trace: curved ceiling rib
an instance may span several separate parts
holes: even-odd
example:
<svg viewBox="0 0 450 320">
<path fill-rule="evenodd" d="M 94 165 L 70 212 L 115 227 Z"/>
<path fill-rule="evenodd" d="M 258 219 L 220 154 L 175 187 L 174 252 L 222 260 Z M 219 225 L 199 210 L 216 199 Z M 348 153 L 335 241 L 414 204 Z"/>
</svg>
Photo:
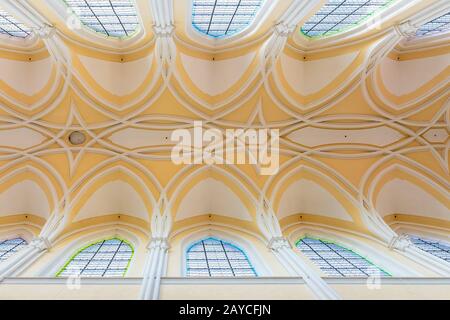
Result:
<svg viewBox="0 0 450 320">
<path fill-rule="evenodd" d="M 262 212 L 273 230 L 288 230 L 293 223 L 316 223 L 373 235 L 386 242 L 395 235 L 388 231 L 391 224 L 414 222 L 420 209 L 420 219 L 431 226 L 448 225 L 449 150 L 450 116 L 448 101 L 448 32 L 440 39 L 426 37 L 403 52 L 400 41 L 409 42 L 404 27 L 394 24 L 408 18 L 414 35 L 416 26 L 449 12 L 444 0 L 430 9 L 414 5 L 402 16 L 397 12 L 405 0 L 400 0 L 380 14 L 387 21 L 373 37 L 357 29 L 325 41 L 310 41 L 295 31 L 295 26 L 318 10 L 318 4 L 351 2 L 342 0 L 327 1 L 199 0 L 180 1 L 158 0 L 64 1 L 84 10 L 56 7 L 51 10 L 43 5 L 27 6 L 28 1 L 0 0 L 4 9 L 32 27 L 29 46 L 17 46 L 7 38 L 0 46 L 0 188 L 3 192 L 3 215 L 0 200 L 0 227 L 11 221 L 28 227 L 26 215 L 33 216 L 35 228 L 55 237 L 90 226 L 127 224 L 131 228 L 159 235 L 170 229 L 179 232 L 211 223 L 227 225 L 253 233 L 270 234 L 257 222 Z M 202 149 L 205 163 L 178 165 L 171 160 L 174 142 L 170 137 L 176 128 L 195 135 L 197 120 L 223 137 L 224 155 L 228 154 L 227 129 L 242 129 L 249 139 L 261 129 L 280 130 L 278 153 L 267 155 L 279 169 L 275 176 L 261 176 L 265 166 L 251 163 L 250 152 L 242 164 L 238 153 L 231 152 L 235 164 L 208 164 L 208 149 Z M 119 3 L 130 8 L 128 18 L 136 22 L 137 34 L 120 29 L 123 35 L 133 36 L 129 42 L 112 32 L 107 36 L 108 19 L 120 19 Z M 208 28 L 217 34 L 194 35 L 192 9 L 188 4 L 209 4 Z M 378 196 L 383 190 L 390 197 L 394 191 L 382 188 L 397 176 L 399 180 L 408 178 L 412 185 L 423 186 L 433 197 L 423 196 L 403 183 L 387 185 L 406 192 L 386 199 L 386 207 L 377 208 Z M 98 23 L 100 37 L 88 29 L 69 30 L 64 24 L 71 11 L 78 12 L 86 25 Z M 240 6 L 251 4 L 254 10 L 239 21 Z M 76 145 L 70 137 L 75 132 L 84 134 L 84 142 Z M 161 217 L 169 217 L 167 226 L 152 226 Z M 409 199 L 412 194 L 414 200 L 435 206 L 421 207 Z M 33 201 L 30 208 L 22 199 L 24 194 Z M 218 22 L 228 25 L 226 29 L 214 29 Z M 62 221 L 61 228 L 53 229 L 53 221 Z M 36 190 L 44 187 L 45 193 L 34 196 Z M 302 38 L 308 44 L 297 43 L 295 37 Z M 28 184 L 30 180 L 39 182 L 37 186 Z M 219 8 L 228 4 L 227 12 Z"/>
<path fill-rule="evenodd" d="M 1 34 L 13 37 L 22 38 L 27 38 L 31 33 L 31 29 L 26 26 L 18 21 L 11 15 L 7 12 L 0 8 L 0 34 Z"/>
<path fill-rule="evenodd" d="M 193 0 L 192 17 L 192 24 L 195 29 L 202 33 L 214 38 L 225 37 L 241 32 L 253 22 L 262 5 L 265 0 Z"/>
<path fill-rule="evenodd" d="M 82 23 L 91 29 L 106 36 L 120 38 L 132 36 L 137 31 L 139 24 L 139 22 L 136 9 L 131 0 L 97 0 L 93 1 L 81 0 L 63 0 L 78 17 Z"/>
<path fill-rule="evenodd" d="M 320 10 L 305 23 L 301 29 L 301 32 L 306 36 L 310 38 L 316 38 L 334 35 L 351 29 L 374 16 L 390 4 L 394 2 L 394 0 L 329 0 Z"/>
</svg>

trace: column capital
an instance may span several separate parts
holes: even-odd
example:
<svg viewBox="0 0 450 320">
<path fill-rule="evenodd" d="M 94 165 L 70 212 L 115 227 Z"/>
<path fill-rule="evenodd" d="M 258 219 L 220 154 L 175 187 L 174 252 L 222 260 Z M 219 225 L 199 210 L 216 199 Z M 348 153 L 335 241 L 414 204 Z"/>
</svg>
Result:
<svg viewBox="0 0 450 320">
<path fill-rule="evenodd" d="M 146 248 L 149 250 L 151 250 L 155 248 L 159 248 L 165 250 L 169 249 L 170 247 L 170 245 L 167 238 L 157 237 L 153 238 L 151 238 Z"/>
<path fill-rule="evenodd" d="M 51 243 L 47 238 L 43 237 L 39 237 L 32 239 L 32 240 L 29 245 L 42 251 L 47 250 L 51 248 Z"/>
<path fill-rule="evenodd" d="M 287 37 L 291 35 L 295 30 L 296 26 L 294 25 L 289 25 L 283 22 L 279 22 L 274 26 L 274 30 L 276 34 L 283 37 Z"/>
<path fill-rule="evenodd" d="M 418 28 L 416 27 L 408 20 L 395 26 L 396 31 L 402 36 L 405 37 L 411 37 L 415 36 L 416 33 Z"/>
<path fill-rule="evenodd" d="M 36 28 L 35 27 L 34 31 L 39 38 L 42 39 L 48 39 L 52 37 L 56 32 L 56 30 L 54 26 L 44 23 L 42 27 Z"/>
<path fill-rule="evenodd" d="M 392 249 L 396 249 L 402 251 L 406 251 L 404 250 L 412 245 L 412 244 L 407 235 L 402 235 L 398 236 L 393 236 L 388 245 L 388 248 L 392 250 Z"/>
<path fill-rule="evenodd" d="M 173 24 L 170 24 L 166 25 L 154 25 L 153 28 L 156 36 L 159 37 L 172 37 L 175 27 Z"/>
<path fill-rule="evenodd" d="M 287 248 L 290 249 L 291 247 L 291 246 L 288 240 L 283 237 L 272 237 L 269 241 L 267 247 L 275 251 L 278 251 L 283 248 Z"/>
</svg>

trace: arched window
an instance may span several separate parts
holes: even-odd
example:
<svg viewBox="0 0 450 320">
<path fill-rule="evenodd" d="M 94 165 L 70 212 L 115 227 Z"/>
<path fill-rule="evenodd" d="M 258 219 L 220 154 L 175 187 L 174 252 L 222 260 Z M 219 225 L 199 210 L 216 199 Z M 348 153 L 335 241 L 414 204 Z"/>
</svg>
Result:
<svg viewBox="0 0 450 320">
<path fill-rule="evenodd" d="M 15 238 L 13 239 L 3 240 L 2 242 L 0 239 L 0 262 L 4 261 L 13 255 L 27 245 L 27 243 L 24 239 L 20 238 Z"/>
<path fill-rule="evenodd" d="M 387 6 L 394 2 L 393 0 L 329 0 L 320 10 L 305 23 L 301 29 L 302 33 L 309 38 L 324 37 L 340 33 L 353 28 L 377 14 Z"/>
<path fill-rule="evenodd" d="M 126 37 L 131 35 L 136 31 L 139 24 L 136 8 L 131 0 L 91 0 L 87 1 L 83 0 L 63 0 L 78 17 L 83 24 L 95 31 L 111 37 Z"/>
<path fill-rule="evenodd" d="M 237 247 L 229 243 L 213 238 L 207 238 L 209 239 L 202 240 L 192 245 L 187 252 L 187 276 L 210 277 L 238 277 L 242 276 L 253 277 L 258 276 L 245 253 Z"/>
<path fill-rule="evenodd" d="M 26 26 L 18 21 L 11 15 L 7 12 L 0 8 L 0 34 L 4 34 L 13 37 L 24 38 L 28 37 L 31 33 L 31 29 Z"/>
<path fill-rule="evenodd" d="M 450 12 L 447 13 L 423 25 L 417 30 L 416 35 L 418 36 L 422 36 L 440 33 L 443 32 L 450 30 Z"/>
<path fill-rule="evenodd" d="M 413 244 L 422 250 L 427 252 L 448 262 L 450 262 L 450 244 L 445 243 L 441 241 L 422 238 L 415 236 L 411 236 L 409 237 Z"/>
<path fill-rule="evenodd" d="M 77 275 L 89 277 L 120 277 L 124 276 L 127 270 L 133 254 L 133 249 L 129 244 L 122 240 L 115 238 L 112 239 L 100 241 L 82 249 L 74 255 L 64 267 L 58 272 L 57 276 L 62 276 L 60 277 Z"/>
<path fill-rule="evenodd" d="M 378 276 L 385 277 L 390 275 L 359 255 L 352 251 L 342 247 L 336 244 L 321 240 L 310 238 L 302 238 L 297 244 L 297 248 L 317 265 L 326 275 L 336 277 L 359 277 Z"/>
<path fill-rule="evenodd" d="M 232 35 L 242 31 L 251 24 L 262 5 L 263 0 L 193 0 L 192 19 L 193 26 L 202 33 L 215 38 Z"/>
</svg>

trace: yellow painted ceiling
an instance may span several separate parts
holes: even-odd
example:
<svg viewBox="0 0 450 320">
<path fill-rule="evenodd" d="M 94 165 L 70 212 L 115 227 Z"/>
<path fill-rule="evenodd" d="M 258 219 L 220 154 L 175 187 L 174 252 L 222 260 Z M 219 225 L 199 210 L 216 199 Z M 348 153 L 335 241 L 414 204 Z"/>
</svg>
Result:
<svg viewBox="0 0 450 320">
<path fill-rule="evenodd" d="M 136 1 L 145 33 L 140 38 L 123 43 L 86 31 L 82 33 L 69 29 L 57 12 L 42 1 L 28 1 L 32 11 L 53 27 L 31 44 L 0 38 L 0 196 L 23 181 L 34 181 L 44 193 L 50 211 L 47 217 L 37 215 L 32 198 L 26 212 L 8 212 L 0 201 L 0 223 L 28 224 L 42 228 L 52 216 L 62 217 L 65 231 L 102 223 L 128 223 L 149 231 L 152 213 L 164 197 L 171 205 L 175 229 L 205 221 L 235 224 L 257 231 L 255 216 L 261 196 L 269 200 L 277 215 L 284 194 L 299 181 L 309 181 L 331 196 L 351 218 L 347 221 L 322 210 L 322 206 L 310 204 L 307 212 L 292 212 L 279 220 L 282 227 L 298 221 L 323 224 L 369 233 L 361 212 L 363 207 L 377 214 L 377 197 L 388 183 L 397 179 L 409 182 L 424 191 L 447 210 L 448 217 L 437 218 L 422 212 L 403 212 L 397 219 L 450 227 L 449 166 L 450 127 L 449 82 L 450 43 L 448 37 L 417 43 L 412 50 L 397 28 L 401 22 L 419 13 L 426 5 L 424 1 L 392 16 L 377 29 L 370 29 L 360 34 L 349 33 L 318 44 L 297 43 L 298 27 L 283 39 L 274 26 L 292 3 L 284 0 L 252 34 L 235 37 L 222 43 L 191 36 L 188 0 L 174 2 L 172 33 L 158 34 L 150 1 Z M 192 128 L 194 121 L 202 121 L 208 128 L 275 128 L 280 130 L 280 171 L 274 176 L 261 176 L 255 165 L 176 165 L 169 159 L 172 145 L 163 138 L 176 128 Z M 177 210 L 201 182 L 207 180 L 210 187 L 220 183 L 247 209 L 252 221 L 244 221 L 223 212 L 206 212 L 181 221 L 176 220 Z M 135 191 L 143 206 L 135 208 L 125 202 L 113 212 L 88 202 L 103 190 L 110 190 L 109 197 Z M 83 132 L 87 140 L 80 146 L 73 146 L 67 138 L 72 131 Z M 76 220 L 82 210 L 87 211 L 85 219 Z M 144 207 L 149 216 L 135 214 Z M 390 215 L 384 217 L 389 224 L 394 218 Z M 150 137 L 160 137 L 155 143 Z"/>
</svg>

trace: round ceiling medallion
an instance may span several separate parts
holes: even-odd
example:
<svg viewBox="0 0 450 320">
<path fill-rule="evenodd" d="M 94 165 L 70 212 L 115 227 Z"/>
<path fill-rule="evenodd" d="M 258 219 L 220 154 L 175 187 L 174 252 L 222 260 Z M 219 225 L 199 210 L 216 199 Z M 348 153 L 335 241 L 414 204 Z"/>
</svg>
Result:
<svg viewBox="0 0 450 320">
<path fill-rule="evenodd" d="M 78 131 L 73 131 L 69 136 L 69 140 L 72 145 L 81 145 L 86 141 L 86 137 L 83 133 Z"/>
</svg>

